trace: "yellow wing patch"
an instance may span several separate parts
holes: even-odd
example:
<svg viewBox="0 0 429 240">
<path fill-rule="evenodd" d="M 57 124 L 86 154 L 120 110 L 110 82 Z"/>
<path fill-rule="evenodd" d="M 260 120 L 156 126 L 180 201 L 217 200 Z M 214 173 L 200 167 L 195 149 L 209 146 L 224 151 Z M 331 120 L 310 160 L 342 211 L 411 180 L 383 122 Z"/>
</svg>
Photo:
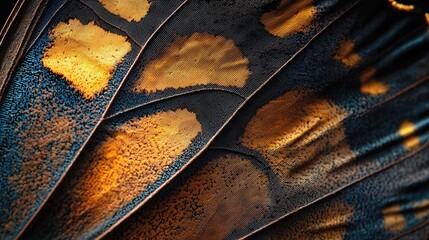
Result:
<svg viewBox="0 0 429 240">
<path fill-rule="evenodd" d="M 361 61 L 361 57 L 355 51 L 355 42 L 351 40 L 345 40 L 340 43 L 338 50 L 334 56 L 334 59 L 340 61 L 345 65 L 349 67 L 353 67 Z"/>
<path fill-rule="evenodd" d="M 416 130 L 416 129 L 415 125 L 411 122 L 407 120 L 401 124 L 398 132 L 399 134 L 404 140 L 403 144 L 404 144 L 405 149 L 410 150 L 411 150 L 419 146 L 420 144 L 420 139 L 416 136 L 414 134 Z"/>
<path fill-rule="evenodd" d="M 43 65 L 55 73 L 63 76 L 72 87 L 77 90 L 87 99 L 92 99 L 99 93 L 105 90 L 116 66 L 131 49 L 131 44 L 127 41 L 126 37 L 111 33 L 103 29 L 92 22 L 85 25 L 76 19 L 72 19 L 67 23 L 61 22 L 52 30 L 51 37 L 53 41 L 52 45 L 45 50 L 42 61 Z"/>
<path fill-rule="evenodd" d="M 417 219 L 421 219 L 425 218 L 429 216 L 429 199 L 425 199 L 418 202 L 413 205 L 414 210 L 414 214 Z"/>
<path fill-rule="evenodd" d="M 176 89 L 200 85 L 213 84 L 222 86 L 243 87 L 250 74 L 248 67 L 249 61 L 234 44 L 233 40 L 228 40 L 220 36 L 215 36 L 205 33 L 195 33 L 189 37 L 178 37 L 174 41 L 165 51 L 161 57 L 148 63 L 143 72 L 141 77 L 134 85 L 133 91 L 138 93 L 145 92 L 153 92 L 170 88 Z"/>
<path fill-rule="evenodd" d="M 129 22 L 134 21 L 138 22 L 145 17 L 151 5 L 147 0 L 126 0 L 128 1 L 120 0 L 98 0 L 108 11 L 125 19 Z"/>
<path fill-rule="evenodd" d="M 316 13 L 316 9 L 313 5 L 313 0 L 303 0 L 299 1 L 291 0 L 282 0 L 276 10 L 263 14 L 261 18 L 261 21 L 267 31 L 273 35 L 279 37 L 286 37 L 289 35 L 299 32 L 304 32 L 309 30 L 310 25 L 314 18 Z"/>
<path fill-rule="evenodd" d="M 195 114 L 184 109 L 174 111 L 160 112 L 150 116 L 132 119 L 111 132 L 110 136 L 91 153 L 86 160 L 90 163 L 84 175 L 73 183 L 75 191 L 70 194 L 71 202 L 70 207 L 69 222 L 74 224 L 85 222 L 85 226 L 89 228 L 95 223 L 100 222 L 116 213 L 120 209 L 143 192 L 160 177 L 177 158 L 188 148 L 192 141 L 201 130 L 201 126 L 197 119 Z M 85 216 L 79 215 L 85 211 Z"/>
<path fill-rule="evenodd" d="M 166 239 L 170 238 L 183 239 L 224 239 L 235 230 L 240 230 L 252 222 L 262 217 L 264 213 L 271 204 L 267 177 L 262 171 L 257 169 L 251 162 L 236 155 L 227 155 L 210 162 L 206 165 L 170 195 L 150 207 L 144 209 L 145 214 L 140 216 L 125 228 L 120 238 L 131 239 Z"/>
<path fill-rule="evenodd" d="M 259 152 L 267 159 L 270 166 L 283 182 L 294 184 L 302 184 L 316 177 L 322 177 L 330 171 L 355 158 L 355 154 L 346 143 L 344 129 L 339 123 L 347 116 L 346 112 L 331 102 L 322 98 L 318 98 L 306 93 L 291 91 L 261 107 L 248 124 L 241 139 L 243 145 Z"/>
</svg>

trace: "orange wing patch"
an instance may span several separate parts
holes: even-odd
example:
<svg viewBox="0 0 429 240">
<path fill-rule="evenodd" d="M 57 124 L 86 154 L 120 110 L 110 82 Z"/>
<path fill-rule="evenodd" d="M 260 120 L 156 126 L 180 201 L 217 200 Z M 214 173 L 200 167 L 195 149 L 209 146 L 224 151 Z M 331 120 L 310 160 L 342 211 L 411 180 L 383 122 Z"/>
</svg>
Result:
<svg viewBox="0 0 429 240">
<path fill-rule="evenodd" d="M 373 68 L 368 68 L 368 69 L 362 72 L 360 76 L 360 81 L 361 85 L 360 89 L 361 93 L 376 96 L 382 95 L 388 92 L 389 88 L 386 84 L 382 82 L 375 79 L 376 70 Z"/>
<path fill-rule="evenodd" d="M 330 203 L 315 211 L 313 211 L 308 214 L 301 216 L 297 220 L 289 221 L 280 227 L 279 231 L 272 231 L 273 235 L 269 239 L 285 239 L 285 237 L 289 239 L 309 240 L 318 239 L 323 239 L 342 240 L 346 233 L 346 228 L 352 217 L 354 211 L 351 205 L 343 203 Z"/>
<path fill-rule="evenodd" d="M 258 110 L 256 114 L 247 125 L 241 141 L 244 146 L 259 152 L 268 160 L 270 166 L 283 182 L 293 184 L 302 184 L 316 177 L 322 177 L 330 171 L 355 158 L 355 154 L 349 147 L 345 139 L 344 129 L 339 123 L 347 116 L 346 112 L 327 100 L 315 97 L 307 93 L 291 91 L 270 102 Z"/>
<path fill-rule="evenodd" d="M 108 11 L 125 19 L 129 22 L 134 21 L 138 22 L 145 17 L 151 5 L 147 0 L 129 0 L 125 1 L 117 0 L 98 0 Z"/>
<path fill-rule="evenodd" d="M 189 179 L 169 196 L 153 205 L 149 209 L 145 208 L 144 214 L 140 216 L 128 225 L 126 229 L 120 231 L 120 238 L 131 239 L 224 239 L 235 230 L 239 230 L 245 227 L 253 221 L 261 218 L 271 202 L 268 186 L 268 179 L 264 173 L 256 168 L 250 161 L 234 155 L 229 155 L 210 162 Z"/>
<path fill-rule="evenodd" d="M 250 74 L 248 67 L 249 61 L 234 44 L 233 40 L 228 40 L 220 36 L 215 36 L 205 33 L 195 33 L 189 37 L 178 37 L 165 51 L 161 57 L 148 63 L 143 72 L 141 77 L 134 85 L 133 91 L 138 93 L 145 92 L 153 92 L 170 88 L 176 89 L 200 85 L 213 84 L 222 86 L 243 87 Z"/>
<path fill-rule="evenodd" d="M 419 146 L 420 144 L 420 139 L 416 136 L 414 134 L 416 130 L 416 129 L 415 125 L 411 122 L 407 120 L 408 121 L 405 121 L 401 124 L 398 132 L 401 137 L 403 137 L 404 141 L 403 143 L 406 150 L 411 150 Z"/>
<path fill-rule="evenodd" d="M 402 230 L 405 228 L 406 224 L 405 216 L 402 213 L 401 208 L 399 204 L 395 204 L 390 206 L 383 209 L 382 211 L 384 222 L 384 226 L 386 231 L 391 232 L 397 232 Z"/>
<path fill-rule="evenodd" d="M 279 37 L 286 37 L 289 35 L 299 32 L 303 32 L 308 31 L 316 13 L 316 9 L 313 5 L 313 0 L 303 0 L 299 1 L 291 0 L 282 0 L 276 10 L 263 14 L 261 18 L 261 21 L 267 31 L 273 35 Z"/>
<path fill-rule="evenodd" d="M 71 19 L 68 23 L 60 22 L 52 31 L 51 36 L 53 39 L 53 43 L 44 53 L 42 61 L 43 65 L 55 73 L 63 76 L 72 87 L 77 90 L 87 99 L 92 99 L 99 93 L 105 90 L 116 66 L 131 49 L 131 45 L 126 39 L 126 37 L 111 33 L 98 26 L 93 22 L 83 25 L 78 19 Z"/>
<path fill-rule="evenodd" d="M 71 213 L 65 213 L 69 227 L 76 231 L 69 231 L 71 235 L 79 233 L 82 225 L 89 228 L 111 216 L 146 190 L 149 185 L 153 184 L 184 151 L 188 148 L 192 141 L 202 129 L 194 113 L 182 109 L 175 111 L 160 112 L 150 116 L 132 119 L 111 132 L 110 136 L 93 151 L 86 160 L 89 164 L 83 176 L 73 182 L 73 191 L 69 195 Z"/>
<path fill-rule="evenodd" d="M 348 67 L 353 67 L 361 61 L 361 57 L 355 51 L 355 42 L 351 40 L 345 40 L 340 43 L 340 44 L 336 54 L 334 55 L 334 59 L 335 59 L 342 62 L 342 63 Z"/>
</svg>

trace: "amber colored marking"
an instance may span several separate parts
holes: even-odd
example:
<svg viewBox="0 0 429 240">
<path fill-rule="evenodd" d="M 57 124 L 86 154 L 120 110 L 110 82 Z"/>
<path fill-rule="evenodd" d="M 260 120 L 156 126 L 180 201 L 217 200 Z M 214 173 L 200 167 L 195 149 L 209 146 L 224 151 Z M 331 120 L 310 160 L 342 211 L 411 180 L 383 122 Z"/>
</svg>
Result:
<svg viewBox="0 0 429 240">
<path fill-rule="evenodd" d="M 209 162 L 201 169 L 197 171 L 180 186 L 152 204 L 145 206 L 140 215 L 136 216 L 126 227 L 116 232 L 119 236 L 113 236 L 113 239 L 225 239 L 233 232 L 247 227 L 250 223 L 262 217 L 271 204 L 270 194 L 268 187 L 268 178 L 262 171 L 257 169 L 250 161 L 236 155 L 228 155 Z"/>
<path fill-rule="evenodd" d="M 14 169 L 12 175 L 8 177 L 8 183 L 12 186 L 19 197 L 12 204 L 10 209 L 3 209 L 4 213 L 9 216 L 8 221 L 5 226 L 0 226 L 6 233 L 12 231 L 22 223 L 24 217 L 30 216 L 30 212 L 37 202 L 41 202 L 46 191 L 48 191 L 58 170 L 63 166 L 65 155 L 71 149 L 76 136 L 82 135 L 84 131 L 80 126 L 75 123 L 74 114 L 74 110 L 63 107 L 60 109 L 56 106 L 52 92 L 45 90 L 38 93 L 41 98 L 36 103 L 29 106 L 20 113 L 24 118 L 21 123 L 17 123 L 15 131 L 20 133 L 17 141 L 23 161 L 21 166 Z"/>
<path fill-rule="evenodd" d="M 426 199 L 414 204 L 414 214 L 417 219 L 422 219 L 427 217 L 428 215 L 429 217 L 429 200 L 427 199 Z"/>
<path fill-rule="evenodd" d="M 347 224 L 349 223 L 354 211 L 352 206 L 348 204 L 335 202 L 324 205 L 315 211 L 310 211 L 300 215 L 297 218 L 292 215 L 289 219 L 287 218 L 281 222 L 277 223 L 270 232 L 269 239 L 295 239 L 304 240 L 323 239 L 342 240 L 346 233 Z"/>
<path fill-rule="evenodd" d="M 148 186 L 154 183 L 183 152 L 190 146 L 191 142 L 201 130 L 201 126 L 197 119 L 195 114 L 184 109 L 173 111 L 161 112 L 145 117 L 132 119 L 112 131 L 104 142 L 100 143 L 85 160 L 89 163 L 83 174 L 72 181 L 71 186 L 73 186 L 67 196 L 68 206 L 64 212 L 57 215 L 62 217 L 58 221 L 64 221 L 67 237 L 76 238 L 84 229 L 88 231 L 92 227 L 106 220 L 145 191 Z"/>
<path fill-rule="evenodd" d="M 416 129 L 415 125 L 411 122 L 407 120 L 401 124 L 398 132 L 401 137 L 403 137 L 404 141 L 404 145 L 405 149 L 410 150 L 411 150 L 419 146 L 420 144 L 420 139 L 416 136 L 414 134 L 416 130 Z"/>
<path fill-rule="evenodd" d="M 377 96 L 387 93 L 389 89 L 389 87 L 384 83 L 375 79 L 376 70 L 373 68 L 368 68 L 368 69 L 362 72 L 360 76 L 360 81 L 361 85 L 360 89 L 361 93 L 366 94 Z"/>
<path fill-rule="evenodd" d="M 270 166 L 284 183 L 297 184 L 307 183 L 316 178 L 323 178 L 329 172 L 354 159 L 355 155 L 348 145 L 345 139 L 344 129 L 339 122 L 346 117 L 347 113 L 331 102 L 304 92 L 291 91 L 261 107 L 248 124 L 241 139 L 242 144 L 261 153 L 268 161 Z"/>
<path fill-rule="evenodd" d="M 129 22 L 134 21 L 138 22 L 144 17 L 145 17 L 151 5 L 147 0 L 129 0 L 125 1 L 121 0 L 98 0 L 108 11 L 125 19 Z"/>
<path fill-rule="evenodd" d="M 124 37 L 104 30 L 93 22 L 83 25 L 78 19 L 72 19 L 67 23 L 61 22 L 52 30 L 51 37 L 53 41 L 52 45 L 46 49 L 42 61 L 43 65 L 55 73 L 63 76 L 71 86 L 77 90 L 87 99 L 92 99 L 99 93 L 105 90 L 116 66 L 131 49 L 131 45 Z"/>
<path fill-rule="evenodd" d="M 399 204 L 395 204 L 390 206 L 383 209 L 382 212 L 384 221 L 384 225 L 385 229 L 386 230 L 390 232 L 396 232 L 400 231 L 404 229 L 406 225 L 406 221 L 404 216 L 401 211 L 401 208 Z"/>
<path fill-rule="evenodd" d="M 426 23 L 429 25 L 429 13 L 425 13 L 424 17 L 425 16 Z"/>
<path fill-rule="evenodd" d="M 389 2 L 391 5 L 393 7 L 398 10 L 405 11 L 410 11 L 414 10 L 415 7 L 412 5 L 408 5 L 400 3 L 394 0 L 389 0 Z"/>
<path fill-rule="evenodd" d="M 334 59 L 340 61 L 345 65 L 349 67 L 353 67 L 354 66 L 361 61 L 361 57 L 355 52 L 354 51 L 355 46 L 355 42 L 351 40 L 345 40 L 340 43 L 338 50 L 334 56 Z"/>
<path fill-rule="evenodd" d="M 158 90 L 164 90 L 168 88 L 172 88 L 176 89 L 200 85 L 213 84 L 224 86 L 243 87 L 250 74 L 248 67 L 249 61 L 234 44 L 233 40 L 228 40 L 220 36 L 215 36 L 205 33 L 195 33 L 189 37 L 178 37 L 173 42 L 158 59 L 155 59 L 148 63 L 144 70 L 140 79 L 135 83 L 133 91 L 140 93 L 144 91 L 149 92 L 154 92 Z"/>
<path fill-rule="evenodd" d="M 262 14 L 261 21 L 267 31 L 273 35 L 280 37 L 285 37 L 292 34 L 299 32 L 304 32 L 310 30 L 310 25 L 314 18 L 316 13 L 316 8 L 312 5 L 314 1 L 310 0 L 303 0 L 299 1 L 293 0 L 282 0 L 278 7 L 274 11 Z"/>
</svg>

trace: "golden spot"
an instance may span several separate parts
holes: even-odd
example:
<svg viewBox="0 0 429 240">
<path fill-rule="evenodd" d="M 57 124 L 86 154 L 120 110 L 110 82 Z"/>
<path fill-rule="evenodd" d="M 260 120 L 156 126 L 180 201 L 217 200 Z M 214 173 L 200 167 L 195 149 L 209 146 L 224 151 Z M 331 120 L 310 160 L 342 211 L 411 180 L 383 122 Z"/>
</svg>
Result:
<svg viewBox="0 0 429 240">
<path fill-rule="evenodd" d="M 349 67 L 353 67 L 354 66 L 361 61 L 361 57 L 355 52 L 354 51 L 355 46 L 355 42 L 354 42 L 350 40 L 345 40 L 340 43 L 338 50 L 334 56 L 334 59 L 340 61 L 345 65 Z"/>
<path fill-rule="evenodd" d="M 287 239 L 311 240 L 316 239 L 342 240 L 346 233 L 347 224 L 349 223 L 353 215 L 353 208 L 351 205 L 343 203 L 329 203 L 319 208 L 315 211 L 310 211 L 305 214 L 299 215 L 299 218 L 293 218 L 293 214 L 290 219 L 286 219 L 281 222 L 282 224 L 275 227 L 274 231 L 270 231 L 270 239 L 285 239 L 285 235 Z"/>
<path fill-rule="evenodd" d="M 406 225 L 406 221 L 404 216 L 401 211 L 401 208 L 399 204 L 395 204 L 393 205 L 383 209 L 382 212 L 384 221 L 384 225 L 385 229 L 386 230 L 390 232 L 396 232 L 400 231 L 404 229 Z"/>
<path fill-rule="evenodd" d="M 116 66 L 131 49 L 131 44 L 126 41 L 126 37 L 111 33 L 102 29 L 93 22 L 83 25 L 78 19 L 72 19 L 67 23 L 60 22 L 52 31 L 53 44 L 44 52 L 42 61 L 43 65 L 55 73 L 61 75 L 77 90 L 87 99 L 91 99 L 106 88 Z"/>
<path fill-rule="evenodd" d="M 384 83 L 375 79 L 376 70 L 374 68 L 370 68 L 361 73 L 360 80 L 361 85 L 360 89 L 361 93 L 366 94 L 372 95 L 376 96 L 384 94 L 389 90 L 388 86 Z"/>
<path fill-rule="evenodd" d="M 391 5 L 393 7 L 398 10 L 405 11 L 410 11 L 414 10 L 415 7 L 412 5 L 408 5 L 400 3 L 394 0 L 389 0 L 389 2 Z"/>
<path fill-rule="evenodd" d="M 285 37 L 291 34 L 308 31 L 316 13 L 316 8 L 312 5 L 313 1 L 311 0 L 303 0 L 299 1 L 291 0 L 282 0 L 276 10 L 263 14 L 261 18 L 261 21 L 267 31 L 273 35 L 280 37 Z"/>
<path fill-rule="evenodd" d="M 64 219 L 67 231 L 71 235 L 80 233 L 82 228 L 89 229 L 96 224 L 106 220 L 145 191 L 148 186 L 154 183 L 183 152 L 188 148 L 192 141 L 202 129 L 194 113 L 183 109 L 175 111 L 160 112 L 153 115 L 141 118 L 135 118 L 130 120 L 111 132 L 109 137 L 103 142 L 84 160 L 89 163 L 83 175 L 73 181 L 70 185 L 73 186 L 67 197 L 69 212 L 59 215 Z"/>
<path fill-rule="evenodd" d="M 270 102 L 258 110 L 256 114 L 247 125 L 241 141 L 243 145 L 259 152 L 268 160 L 270 166 L 284 183 L 305 183 L 317 177 L 324 178 L 329 172 L 354 159 L 355 155 L 348 145 L 345 139 L 344 129 L 339 122 L 346 117 L 347 113 L 328 100 L 316 97 L 310 94 L 291 91 Z"/>
<path fill-rule="evenodd" d="M 151 4 L 146 0 L 129 0 L 125 1 L 117 0 L 98 0 L 108 11 L 125 19 L 129 22 L 134 21 L 138 22 L 146 15 L 149 10 Z"/>
<path fill-rule="evenodd" d="M 424 14 L 426 23 L 429 25 L 429 13 L 426 13 Z"/>
<path fill-rule="evenodd" d="M 140 93 L 144 91 L 149 92 L 154 92 L 158 90 L 164 90 L 168 88 L 172 88 L 176 89 L 200 85 L 213 84 L 224 86 L 243 87 L 250 74 L 248 67 L 249 62 L 247 58 L 243 57 L 242 53 L 234 44 L 233 40 L 228 40 L 220 36 L 215 36 L 205 33 L 195 33 L 189 37 L 177 37 L 160 58 L 153 60 L 146 65 L 141 77 L 135 84 L 133 91 Z"/>
<path fill-rule="evenodd" d="M 168 195 L 150 205 L 145 205 L 141 215 L 137 215 L 124 229 L 117 231 L 120 236 L 114 236 L 113 239 L 225 239 L 234 231 L 244 228 L 254 221 L 261 218 L 271 204 L 270 194 L 268 187 L 269 180 L 265 174 L 254 166 L 251 162 L 236 155 L 228 155 L 208 163 L 185 182 Z"/>
<path fill-rule="evenodd" d="M 428 215 L 429 217 L 429 200 L 426 199 L 414 204 L 413 209 L 414 207 L 414 214 L 417 219 L 422 219 L 427 217 Z"/>
<path fill-rule="evenodd" d="M 407 120 L 401 124 L 398 132 L 400 136 L 404 139 L 404 145 L 405 149 L 410 150 L 411 150 L 419 146 L 420 144 L 420 139 L 416 136 L 414 134 L 416 130 L 416 129 L 415 125 L 411 122 Z"/>
</svg>

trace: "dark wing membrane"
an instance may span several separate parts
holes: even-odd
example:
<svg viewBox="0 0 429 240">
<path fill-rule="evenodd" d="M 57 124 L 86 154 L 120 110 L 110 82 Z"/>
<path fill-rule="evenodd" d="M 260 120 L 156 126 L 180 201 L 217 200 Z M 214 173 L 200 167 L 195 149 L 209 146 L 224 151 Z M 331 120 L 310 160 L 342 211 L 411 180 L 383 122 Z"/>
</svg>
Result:
<svg viewBox="0 0 429 240">
<path fill-rule="evenodd" d="M 247 102 L 203 155 L 196 160 L 176 181 L 128 218 L 110 235 L 113 239 L 122 238 L 198 238 L 202 236 L 213 239 L 242 237 L 354 184 L 364 178 L 374 174 L 415 154 L 427 146 L 429 137 L 427 120 L 429 88 L 427 77 L 427 27 L 421 18 L 392 9 L 387 2 L 363 1 L 339 21 L 331 26 Z M 348 212 L 348 206 L 340 206 L 341 211 Z M 44 228 L 35 225 L 32 233 Z M 374 34 L 364 34 L 369 28 Z M 396 23 L 397 28 L 388 28 Z M 380 19 L 371 21 L 371 17 Z"/>
<path fill-rule="evenodd" d="M 141 34 L 138 42 L 109 22 L 111 12 L 97 13 L 88 4 L 77 1 L 48 1 L 45 12 L 40 16 L 40 20 L 28 42 L 29 45 L 19 45 L 19 50 L 28 49 L 19 61 L 6 83 L 7 87 L 1 99 L 0 112 L 0 145 L 1 171 L 0 186 L 2 193 L 0 204 L 1 211 L 0 220 L 1 235 L 7 238 L 16 236 L 36 213 L 82 149 L 103 117 L 111 101 L 137 56 L 142 50 L 141 43 L 149 40 L 151 35 L 180 5 L 183 1 L 172 1 L 164 7 L 157 7 L 157 13 L 147 13 L 146 27 L 151 30 Z M 12 54 L 16 47 L 11 46 L 6 54 Z M 3 59 L 9 64 L 13 64 L 12 59 Z"/>
<path fill-rule="evenodd" d="M 52 210 L 56 212 L 56 219 L 60 219 L 61 226 L 50 232 L 51 237 L 74 237 L 91 238 L 100 235 L 147 201 L 154 193 L 178 173 L 200 153 L 244 102 L 303 49 L 358 1 L 323 1 L 317 4 L 307 0 L 303 6 L 294 4 L 292 12 L 277 2 L 271 1 L 250 4 L 242 2 L 193 1 L 186 4 L 157 34 L 148 45 L 144 46 L 144 54 L 139 57 L 135 68 L 130 73 L 108 113 L 105 129 L 99 133 L 101 137 L 97 138 L 81 156 L 80 162 L 65 179 L 40 216 L 49 215 Z M 299 28 L 288 18 L 280 19 L 280 29 L 287 28 L 287 32 L 273 32 L 271 28 L 278 29 L 269 22 L 281 14 L 293 16 L 298 12 L 299 16 L 305 19 Z M 35 219 L 34 224 L 54 224 Z M 100 9 L 88 4 L 96 12 L 101 13 Z M 261 20 L 266 12 L 273 13 Z M 51 225 L 37 229 L 51 229 Z M 58 207 L 65 211 L 57 212 Z M 235 16 L 241 16 L 239 22 Z M 131 36 L 132 32 L 124 28 Z M 244 40 L 255 38 L 249 42 Z"/>
</svg>

